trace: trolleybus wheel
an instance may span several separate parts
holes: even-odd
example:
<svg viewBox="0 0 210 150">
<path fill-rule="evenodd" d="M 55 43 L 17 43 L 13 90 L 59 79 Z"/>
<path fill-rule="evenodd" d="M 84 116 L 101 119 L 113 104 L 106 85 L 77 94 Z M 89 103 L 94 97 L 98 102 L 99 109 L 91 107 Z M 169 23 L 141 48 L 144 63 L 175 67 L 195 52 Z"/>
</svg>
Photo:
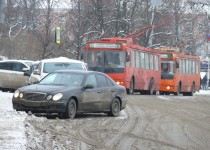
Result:
<svg viewBox="0 0 210 150">
<path fill-rule="evenodd" d="M 189 96 L 193 96 L 195 92 L 195 84 L 193 82 L 191 92 L 189 92 Z"/>
<path fill-rule="evenodd" d="M 179 84 L 177 88 L 177 92 L 175 92 L 175 96 L 176 94 L 178 96 L 181 92 L 181 84 Z"/>
<path fill-rule="evenodd" d="M 151 78 L 150 82 L 148 94 L 151 95 L 153 95 L 154 91 L 154 80 L 152 79 Z"/>
<path fill-rule="evenodd" d="M 130 83 L 130 88 L 126 91 L 128 91 L 128 94 L 133 94 L 134 92 L 134 80 L 132 79 Z"/>
</svg>

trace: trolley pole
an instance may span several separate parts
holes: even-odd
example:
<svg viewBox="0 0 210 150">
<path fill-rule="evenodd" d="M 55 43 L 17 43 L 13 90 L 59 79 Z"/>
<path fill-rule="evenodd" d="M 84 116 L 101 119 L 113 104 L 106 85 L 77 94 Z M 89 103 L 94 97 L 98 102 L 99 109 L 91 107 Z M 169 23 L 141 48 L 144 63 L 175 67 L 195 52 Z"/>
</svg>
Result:
<svg viewBox="0 0 210 150">
<path fill-rule="evenodd" d="M 207 90 L 209 90 L 209 78 L 210 74 L 209 76 L 210 68 L 210 59 L 208 55 L 208 65 L 207 78 Z"/>
</svg>

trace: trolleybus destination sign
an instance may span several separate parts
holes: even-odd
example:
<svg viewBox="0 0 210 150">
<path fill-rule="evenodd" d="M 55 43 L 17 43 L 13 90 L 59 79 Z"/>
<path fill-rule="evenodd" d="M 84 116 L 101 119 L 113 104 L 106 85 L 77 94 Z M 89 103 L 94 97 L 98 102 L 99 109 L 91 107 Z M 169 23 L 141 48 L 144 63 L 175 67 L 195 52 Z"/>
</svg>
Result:
<svg viewBox="0 0 210 150">
<path fill-rule="evenodd" d="M 121 48 L 121 44 L 105 43 L 91 43 L 89 44 L 90 48 L 116 48 L 117 49 Z"/>
<path fill-rule="evenodd" d="M 170 54 L 161 54 L 161 58 L 171 58 L 173 56 Z"/>
</svg>

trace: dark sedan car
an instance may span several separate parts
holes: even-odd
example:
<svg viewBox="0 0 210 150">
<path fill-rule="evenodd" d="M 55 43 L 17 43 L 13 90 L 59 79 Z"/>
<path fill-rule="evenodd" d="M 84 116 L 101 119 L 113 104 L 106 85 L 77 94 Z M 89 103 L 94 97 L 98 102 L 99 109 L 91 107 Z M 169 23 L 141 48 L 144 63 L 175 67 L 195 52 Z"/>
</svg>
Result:
<svg viewBox="0 0 210 150">
<path fill-rule="evenodd" d="M 55 113 L 64 114 L 68 118 L 74 118 L 77 113 L 102 112 L 108 113 L 108 115 L 114 116 L 118 116 L 120 111 L 125 108 L 127 102 L 126 99 L 126 89 L 122 86 L 118 85 L 109 77 L 103 73 L 91 71 L 70 71 L 64 70 L 62 71 L 56 71 L 51 73 L 44 78 L 37 84 L 22 87 L 15 91 L 12 101 L 14 110 L 15 109 L 18 111 L 30 111 L 33 113 Z"/>
</svg>

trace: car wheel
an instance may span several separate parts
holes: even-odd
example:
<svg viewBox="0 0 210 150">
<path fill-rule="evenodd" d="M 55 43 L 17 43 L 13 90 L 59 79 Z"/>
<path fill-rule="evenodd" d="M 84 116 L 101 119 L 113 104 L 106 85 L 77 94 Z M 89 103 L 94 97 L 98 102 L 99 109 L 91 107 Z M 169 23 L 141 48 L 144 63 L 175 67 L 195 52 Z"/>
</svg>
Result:
<svg viewBox="0 0 210 150">
<path fill-rule="evenodd" d="M 70 99 L 67 105 L 66 114 L 64 115 L 68 118 L 73 119 L 75 117 L 76 113 L 77 106 L 75 100 L 74 99 Z"/>
<path fill-rule="evenodd" d="M 119 114 L 121 110 L 120 100 L 117 98 L 115 98 L 112 102 L 109 114 L 107 115 L 114 116 L 119 116 Z"/>
</svg>

